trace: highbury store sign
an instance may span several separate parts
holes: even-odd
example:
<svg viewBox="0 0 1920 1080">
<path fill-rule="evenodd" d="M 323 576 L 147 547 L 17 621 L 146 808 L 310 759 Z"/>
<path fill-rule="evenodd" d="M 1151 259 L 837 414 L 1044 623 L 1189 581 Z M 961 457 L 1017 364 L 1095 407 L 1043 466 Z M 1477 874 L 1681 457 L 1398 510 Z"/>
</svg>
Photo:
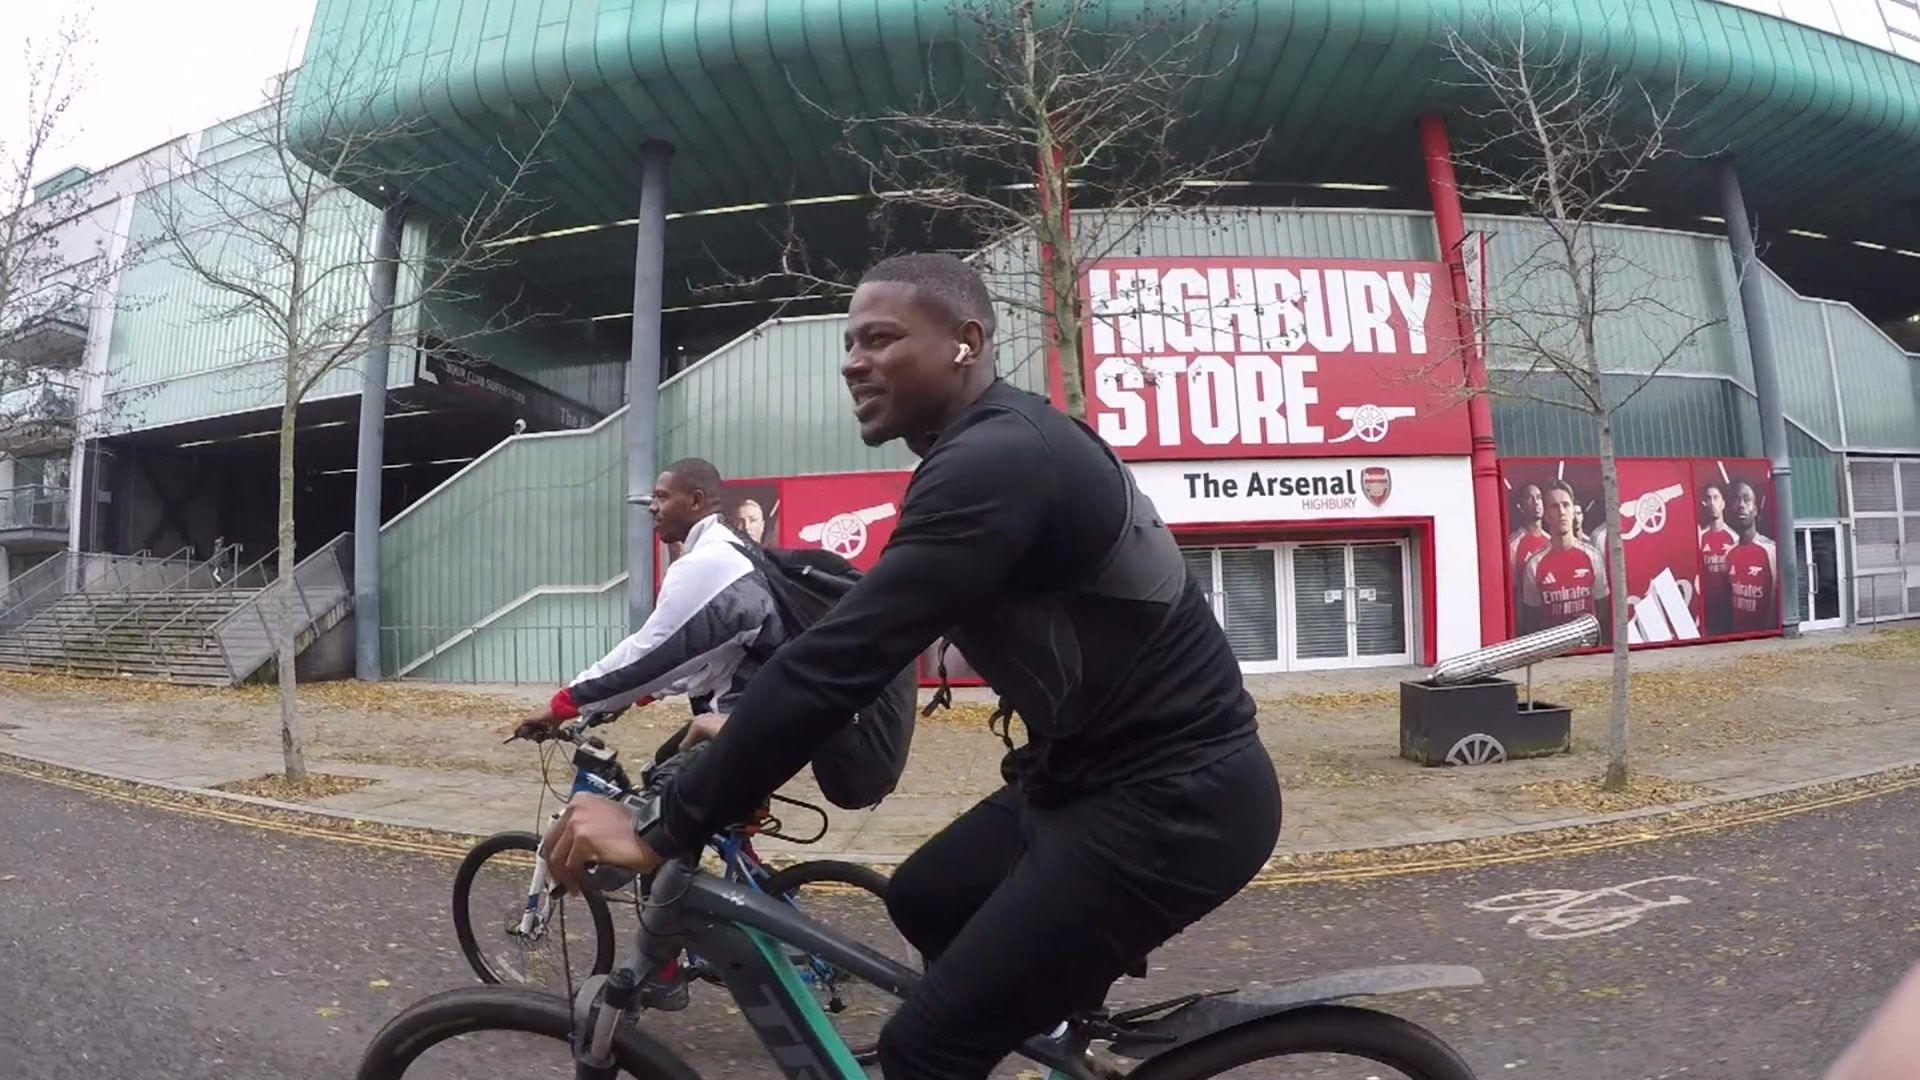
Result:
<svg viewBox="0 0 1920 1080">
<path fill-rule="evenodd" d="M 1468 443 L 1453 300 L 1443 264 L 1255 259 L 1115 259 L 1097 262 L 1083 278 L 1088 318 L 1083 334 L 1089 422 L 1123 457 L 1134 460 L 1244 457 L 1465 454 Z"/>
</svg>

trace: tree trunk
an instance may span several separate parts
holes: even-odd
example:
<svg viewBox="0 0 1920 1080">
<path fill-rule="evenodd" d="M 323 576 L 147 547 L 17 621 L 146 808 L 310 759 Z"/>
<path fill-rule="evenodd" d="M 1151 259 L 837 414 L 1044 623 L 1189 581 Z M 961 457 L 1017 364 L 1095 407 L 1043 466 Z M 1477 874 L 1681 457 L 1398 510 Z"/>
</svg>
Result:
<svg viewBox="0 0 1920 1080">
<path fill-rule="evenodd" d="M 1610 412 L 1601 411 L 1597 417 L 1603 492 L 1606 559 L 1610 605 L 1609 621 L 1612 638 L 1612 686 L 1608 744 L 1609 760 L 1603 783 L 1604 790 L 1615 792 L 1625 790 L 1628 780 L 1629 693 L 1629 659 L 1627 629 L 1628 598 L 1623 545 L 1620 526 L 1620 488 Z"/>
<path fill-rule="evenodd" d="M 276 662 L 280 695 L 281 738 L 285 775 L 289 781 L 302 781 L 307 775 L 304 741 L 297 710 L 295 662 L 295 641 L 299 629 L 300 607 L 292 579 L 296 560 L 294 517 L 295 482 L 294 455 L 298 401 L 293 396 L 294 383 L 289 379 L 287 400 L 283 405 L 279 436 L 277 533 L 278 537 L 275 636 Z"/>
</svg>

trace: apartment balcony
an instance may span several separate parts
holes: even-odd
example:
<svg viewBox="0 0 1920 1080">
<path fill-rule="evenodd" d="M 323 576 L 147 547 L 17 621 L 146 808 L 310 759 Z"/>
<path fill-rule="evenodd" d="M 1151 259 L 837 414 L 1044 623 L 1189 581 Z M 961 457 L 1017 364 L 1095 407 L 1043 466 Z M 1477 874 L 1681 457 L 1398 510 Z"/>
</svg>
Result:
<svg viewBox="0 0 1920 1080">
<path fill-rule="evenodd" d="M 0 544 L 13 552 L 65 547 L 69 535 L 69 488 L 38 485 L 0 489 Z"/>
<path fill-rule="evenodd" d="M 55 314 L 34 318 L 28 327 L 0 341 L 0 355 L 30 368 L 70 368 L 78 366 L 84 358 L 90 313 L 84 304 L 76 303 Z"/>
<path fill-rule="evenodd" d="M 72 380 L 59 374 L 35 373 L 25 381 L 0 389 L 0 452 L 18 455 L 60 447 L 71 441 L 78 409 L 79 391 Z"/>
</svg>

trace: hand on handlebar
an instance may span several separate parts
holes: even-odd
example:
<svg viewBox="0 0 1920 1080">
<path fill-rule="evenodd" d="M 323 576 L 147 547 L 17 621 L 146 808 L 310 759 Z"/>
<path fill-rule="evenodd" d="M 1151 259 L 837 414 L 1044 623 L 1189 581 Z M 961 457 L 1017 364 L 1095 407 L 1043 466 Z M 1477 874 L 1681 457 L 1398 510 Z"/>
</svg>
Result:
<svg viewBox="0 0 1920 1080">
<path fill-rule="evenodd" d="M 596 865 L 614 866 L 642 876 L 658 868 L 664 859 L 639 839 L 634 830 L 636 809 L 592 794 L 575 794 L 542 844 L 541 851 L 547 861 L 549 872 L 565 891 L 580 892 L 587 883 L 587 872 Z"/>
<path fill-rule="evenodd" d="M 549 708 L 521 721 L 506 741 L 510 742 L 519 739 L 540 742 L 555 736 L 563 722 Z"/>
</svg>

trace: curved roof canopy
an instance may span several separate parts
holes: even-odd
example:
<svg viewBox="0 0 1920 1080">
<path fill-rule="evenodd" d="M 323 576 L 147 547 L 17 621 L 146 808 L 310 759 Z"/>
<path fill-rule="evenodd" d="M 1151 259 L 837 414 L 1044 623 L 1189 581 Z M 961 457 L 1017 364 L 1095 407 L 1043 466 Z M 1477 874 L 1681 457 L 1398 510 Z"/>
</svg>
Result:
<svg viewBox="0 0 1920 1080">
<path fill-rule="evenodd" d="M 834 151 L 842 132 L 794 91 L 845 115 L 907 106 L 928 87 L 980 83 L 963 46 L 965 27 L 945 0 L 571 0 L 476 5 L 458 0 L 320 0 L 295 98 L 294 145 L 311 147 L 325 130 L 416 123 L 419 131 L 389 150 L 395 173 L 429 167 L 408 179 L 412 196 L 429 214 L 466 205 L 503 167 L 498 146 L 516 142 L 566 94 L 567 101 L 532 187 L 548 205 L 543 230 L 629 220 L 637 204 L 638 147 L 651 138 L 675 145 L 669 206 L 676 211 L 863 191 L 868 183 L 855 161 Z M 1262 179 L 1421 182 L 1413 119 L 1456 98 L 1440 42 L 1446 25 L 1512 25 L 1528 11 L 1533 33 L 1561 33 L 1589 58 L 1653 85 L 1690 84 L 1697 107 L 1682 138 L 1689 153 L 1735 152 L 1758 221 L 1907 246 L 1920 228 L 1920 65 L 1859 43 L 1738 7 L 1696 0 L 1244 0 L 1224 16 L 1212 45 L 1224 72 L 1195 89 L 1206 136 L 1224 145 L 1270 128 L 1272 138 L 1257 173 Z M 1699 166 L 1661 174 L 1639 200 L 1715 214 L 1713 190 Z M 684 267 L 768 224 L 713 223 L 670 230 L 671 257 Z M 552 263 L 556 274 L 583 267 L 577 250 Z M 1108 0 L 1117 12 L 1141 0 Z"/>
</svg>

